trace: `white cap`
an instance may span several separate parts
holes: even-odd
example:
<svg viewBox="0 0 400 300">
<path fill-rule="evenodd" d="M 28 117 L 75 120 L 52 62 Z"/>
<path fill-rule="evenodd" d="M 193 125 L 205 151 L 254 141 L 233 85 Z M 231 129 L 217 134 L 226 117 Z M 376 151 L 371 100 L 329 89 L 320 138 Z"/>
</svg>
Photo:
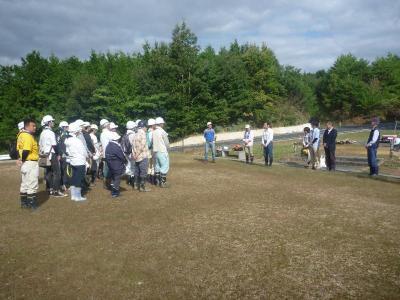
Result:
<svg viewBox="0 0 400 300">
<path fill-rule="evenodd" d="M 118 124 L 117 126 L 114 122 L 111 122 L 110 125 L 110 129 L 114 129 L 118 128 Z"/>
<path fill-rule="evenodd" d="M 41 122 L 42 126 L 45 126 L 48 122 L 53 121 L 54 121 L 54 119 L 51 115 L 48 115 L 44 116 Z"/>
<path fill-rule="evenodd" d="M 24 121 L 22 121 L 17 124 L 19 125 L 17 125 L 19 130 L 22 130 L 24 127 Z"/>
<path fill-rule="evenodd" d="M 69 125 L 68 132 L 72 133 L 76 133 L 81 131 L 81 129 L 78 123 L 76 122 L 71 123 Z"/>
<path fill-rule="evenodd" d="M 142 120 L 139 119 L 135 121 L 135 127 L 137 127 L 138 123 Z"/>
<path fill-rule="evenodd" d="M 102 119 L 100 122 L 100 126 L 102 127 L 110 122 L 106 119 Z"/>
<path fill-rule="evenodd" d="M 95 124 L 91 124 L 90 127 L 92 129 L 98 130 L 98 126 Z"/>
<path fill-rule="evenodd" d="M 250 125 L 248 124 L 246 124 L 245 127 L 245 129 L 250 129 Z"/>
<path fill-rule="evenodd" d="M 83 122 L 81 126 L 84 127 L 89 127 L 90 125 L 90 123 L 85 121 L 86 122 Z"/>
<path fill-rule="evenodd" d="M 120 139 L 120 135 L 116 132 L 110 132 L 110 135 L 109 136 L 111 140 L 116 141 L 114 140 L 118 140 Z"/>
<path fill-rule="evenodd" d="M 61 121 L 59 124 L 59 128 L 66 127 L 68 127 L 69 126 L 67 122 L 65 121 Z"/>
<path fill-rule="evenodd" d="M 156 125 L 163 124 L 165 123 L 163 118 L 162 117 L 158 117 L 155 119 L 155 123 Z"/>
<path fill-rule="evenodd" d="M 148 120 L 147 125 L 150 126 L 156 125 L 155 124 L 155 119 L 151 118 L 149 119 Z"/>
<path fill-rule="evenodd" d="M 210 125 L 212 125 L 212 122 L 207 122 L 207 126 Z"/>
<path fill-rule="evenodd" d="M 129 130 L 134 129 L 136 125 L 134 121 L 128 121 L 126 124 L 126 128 Z"/>
</svg>

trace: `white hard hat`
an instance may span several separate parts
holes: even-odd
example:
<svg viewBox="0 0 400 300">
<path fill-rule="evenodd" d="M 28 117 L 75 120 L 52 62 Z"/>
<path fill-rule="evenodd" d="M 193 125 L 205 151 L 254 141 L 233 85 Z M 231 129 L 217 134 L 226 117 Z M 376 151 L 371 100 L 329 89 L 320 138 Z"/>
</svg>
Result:
<svg viewBox="0 0 400 300">
<path fill-rule="evenodd" d="M 76 125 L 78 126 L 82 126 L 84 123 L 84 121 L 80 119 L 76 120 L 74 123 L 78 124 Z"/>
<path fill-rule="evenodd" d="M 54 121 L 54 119 L 51 115 L 48 115 L 44 116 L 41 122 L 42 126 L 46 125 L 48 122 L 53 121 Z"/>
<path fill-rule="evenodd" d="M 22 121 L 17 124 L 19 125 L 17 125 L 19 130 L 22 130 L 24 127 L 24 121 Z"/>
<path fill-rule="evenodd" d="M 77 122 L 72 122 L 74 123 L 70 123 L 68 127 L 68 132 L 72 133 L 76 133 L 81 131 L 81 127 L 80 126 Z"/>
<path fill-rule="evenodd" d="M 102 119 L 100 122 L 100 126 L 102 127 L 110 122 L 106 119 Z"/>
<path fill-rule="evenodd" d="M 212 125 L 212 122 L 207 122 L 207 126 L 210 125 Z"/>
<path fill-rule="evenodd" d="M 90 127 L 91 129 L 98 130 L 98 126 L 95 124 L 91 124 Z"/>
<path fill-rule="evenodd" d="M 151 118 L 149 119 L 148 120 L 147 125 L 150 126 L 156 125 L 155 124 L 155 119 Z"/>
<path fill-rule="evenodd" d="M 158 117 L 155 119 L 155 123 L 156 125 L 163 124 L 165 123 L 163 118 L 162 117 Z"/>
<path fill-rule="evenodd" d="M 250 129 L 250 125 L 248 124 L 246 124 L 245 127 L 245 129 Z"/>
<path fill-rule="evenodd" d="M 65 121 L 61 121 L 59 124 L 59 128 L 66 127 L 68 127 L 69 126 L 67 122 Z"/>
<path fill-rule="evenodd" d="M 111 122 L 110 125 L 110 129 L 114 129 L 118 128 L 118 124 L 117 126 L 114 122 Z"/>
<path fill-rule="evenodd" d="M 127 130 L 134 129 L 136 125 L 134 121 L 129 121 L 126 123 L 126 128 L 129 129 Z"/>
<path fill-rule="evenodd" d="M 119 140 L 121 136 L 116 132 L 111 132 L 109 136 L 111 140 L 116 141 L 114 140 Z"/>
</svg>

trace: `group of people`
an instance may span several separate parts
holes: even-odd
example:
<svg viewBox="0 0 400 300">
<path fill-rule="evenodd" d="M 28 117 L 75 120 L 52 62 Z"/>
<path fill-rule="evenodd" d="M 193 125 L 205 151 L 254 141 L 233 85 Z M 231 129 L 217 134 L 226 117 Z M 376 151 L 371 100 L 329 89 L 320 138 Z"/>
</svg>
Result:
<svg viewBox="0 0 400 300">
<path fill-rule="evenodd" d="M 303 146 L 302 152 L 306 157 L 306 163 L 304 167 L 316 170 L 320 164 L 319 155 L 321 133 L 319 127 L 319 120 L 313 117 L 310 121 L 311 127 L 305 127 L 303 130 L 304 134 L 302 142 Z M 327 170 L 332 171 L 336 171 L 336 147 L 337 131 L 334 127 L 332 122 L 328 121 L 322 137 L 322 144 L 325 156 L 325 162 Z M 379 168 L 377 160 L 377 150 L 379 146 L 380 134 L 378 127 L 379 123 L 379 118 L 375 117 L 370 120 L 372 128 L 367 142 L 365 146 L 367 150 L 368 164 L 370 168 L 370 175 L 375 176 L 379 174 Z M 274 136 L 271 122 L 264 123 L 261 139 L 261 145 L 263 148 L 263 154 L 265 162 L 265 166 L 271 166 L 273 161 L 273 140 Z M 242 140 L 245 153 L 245 159 L 247 164 L 252 164 L 254 160 L 254 154 L 253 150 L 254 144 L 254 134 L 249 124 L 246 124 Z M 216 138 L 212 123 L 208 122 L 203 134 L 205 141 L 205 148 L 204 161 L 208 163 L 208 156 L 210 149 L 212 154 L 212 162 L 215 162 L 215 153 L 216 149 L 215 144 Z"/>
<path fill-rule="evenodd" d="M 126 132 L 121 136 L 117 131 L 118 125 L 105 119 L 100 120 L 100 139 L 97 135 L 99 128 L 96 124 L 91 124 L 82 120 L 77 120 L 68 124 L 64 121 L 59 122 L 58 130 L 55 126 L 55 119 L 49 115 L 45 115 L 41 122 L 42 130 L 38 143 L 35 138 L 37 127 L 35 120 L 29 118 L 18 124 L 19 131 L 17 137 L 16 149 L 18 154 L 17 164 L 21 167 L 21 178 L 20 195 L 21 207 L 35 209 L 37 205 L 37 193 L 39 186 L 39 166 L 45 169 L 46 190 L 51 197 L 66 197 L 69 189 L 72 201 L 85 201 L 84 195 L 95 182 L 98 177 L 103 179 L 104 187 L 110 191 L 113 198 L 120 196 L 120 187 L 121 177 L 126 174 L 128 184 L 142 192 L 150 191 L 145 184 L 150 183 L 163 188 L 167 186 L 167 175 L 169 171 L 169 144 L 168 135 L 164 128 L 165 123 L 162 117 L 150 119 L 146 123 L 141 120 L 126 122 Z"/>
<path fill-rule="evenodd" d="M 319 121 L 315 119 L 310 120 L 311 127 L 304 127 L 303 146 L 303 152 L 306 156 L 306 168 L 310 167 L 315 170 L 319 164 L 319 158 L 320 136 Z M 377 151 L 379 147 L 380 137 L 380 132 L 378 127 L 379 123 L 379 117 L 375 117 L 371 119 L 371 130 L 366 144 L 368 163 L 370 170 L 370 176 L 377 176 L 379 173 L 379 168 L 377 158 Z M 332 171 L 336 171 L 336 145 L 337 131 L 334 127 L 332 122 L 328 120 L 323 136 L 322 144 L 324 149 L 325 157 L 325 162 L 327 170 Z"/>
<path fill-rule="evenodd" d="M 265 162 L 265 166 L 272 166 L 273 158 L 273 141 L 274 133 L 273 135 L 272 125 L 269 121 L 263 124 L 263 130 L 261 140 L 261 145 L 263 149 L 263 154 Z M 245 130 L 243 136 L 242 142 L 245 155 L 246 164 L 253 164 L 254 160 L 254 134 L 249 124 L 245 124 Z M 216 140 L 215 131 L 212 122 L 208 122 L 207 127 L 204 131 L 205 147 L 204 161 L 208 163 L 208 156 L 210 149 L 212 154 L 212 162 L 215 163 L 215 153 L 216 149 L 215 144 Z"/>
</svg>

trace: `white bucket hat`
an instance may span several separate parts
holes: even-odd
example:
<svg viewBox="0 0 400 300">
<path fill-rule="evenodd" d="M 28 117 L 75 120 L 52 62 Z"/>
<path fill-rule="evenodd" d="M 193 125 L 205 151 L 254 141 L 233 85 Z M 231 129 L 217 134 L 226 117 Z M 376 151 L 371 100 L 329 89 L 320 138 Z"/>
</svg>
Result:
<svg viewBox="0 0 400 300">
<path fill-rule="evenodd" d="M 148 120 L 147 125 L 150 126 L 156 125 L 155 124 L 155 119 L 151 118 L 149 119 Z"/>
<path fill-rule="evenodd" d="M 250 129 L 250 125 L 248 124 L 246 124 L 245 127 L 245 129 Z"/>
<path fill-rule="evenodd" d="M 110 122 L 106 119 L 102 119 L 100 122 L 100 126 L 102 127 Z"/>
<path fill-rule="evenodd" d="M 212 122 L 207 122 L 207 126 L 212 125 Z"/>
<path fill-rule="evenodd" d="M 90 127 L 91 129 L 98 130 L 98 126 L 95 124 L 91 124 Z"/>
</svg>

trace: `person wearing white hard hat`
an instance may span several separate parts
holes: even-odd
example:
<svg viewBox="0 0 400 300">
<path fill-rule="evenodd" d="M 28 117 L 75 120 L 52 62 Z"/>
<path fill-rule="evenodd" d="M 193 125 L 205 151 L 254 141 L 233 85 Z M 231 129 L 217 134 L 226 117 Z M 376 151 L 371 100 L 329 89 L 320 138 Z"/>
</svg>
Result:
<svg viewBox="0 0 400 300">
<path fill-rule="evenodd" d="M 86 171 L 86 166 L 88 155 L 86 148 L 83 143 L 79 136 L 81 133 L 81 128 L 78 123 L 74 122 L 74 123 L 69 124 L 69 133 L 70 135 L 65 141 L 67 156 L 67 161 L 69 165 L 68 170 L 71 198 L 72 201 L 84 201 L 87 199 L 82 196 L 82 183 L 83 183 Z"/>
<path fill-rule="evenodd" d="M 134 130 L 136 126 L 135 122 L 133 121 L 129 121 L 126 123 L 126 127 L 127 131 L 123 136 L 121 142 L 121 146 L 124 153 L 126 157 L 128 162 L 126 166 L 127 184 L 133 187 L 135 182 L 134 177 L 134 161 L 132 155 L 133 142 L 135 137 L 135 133 Z"/>
<path fill-rule="evenodd" d="M 204 131 L 204 134 L 203 134 L 205 141 L 205 153 L 204 158 L 206 163 L 208 160 L 208 155 L 209 149 L 211 149 L 212 155 L 212 162 L 215 163 L 215 132 L 214 130 L 211 122 L 207 122 L 207 127 Z"/>
<path fill-rule="evenodd" d="M 253 148 L 254 139 L 254 135 L 249 124 L 247 124 L 246 126 L 245 124 L 245 129 L 244 136 L 243 140 L 246 159 L 246 162 L 248 165 L 249 161 L 252 165 L 254 159 Z"/>
<path fill-rule="evenodd" d="M 89 135 L 91 139 L 91 141 L 95 149 L 95 153 L 92 157 L 92 161 L 90 170 L 91 180 L 91 184 L 94 184 L 98 173 L 98 171 L 101 155 L 101 151 L 99 142 L 96 134 L 99 127 L 95 124 L 91 124 L 90 127 L 89 131 Z"/>
<path fill-rule="evenodd" d="M 59 124 L 59 129 L 56 135 L 57 145 L 59 151 L 60 159 L 60 166 L 61 176 L 60 189 L 64 192 L 68 191 L 67 190 L 68 181 L 67 174 L 67 164 L 66 160 L 67 156 L 66 150 L 65 141 L 69 136 L 68 128 L 69 124 L 65 121 L 61 121 Z"/>
<path fill-rule="evenodd" d="M 137 123 L 138 131 L 135 137 L 133 151 L 133 158 L 135 161 L 135 175 L 136 185 L 137 189 L 141 192 L 147 192 L 151 190 L 146 188 L 146 184 L 148 164 L 148 154 L 149 150 L 148 149 L 146 133 L 147 129 L 145 124 L 142 120 Z"/>
<path fill-rule="evenodd" d="M 155 172 L 155 156 L 153 152 L 153 133 L 156 127 L 155 123 L 155 119 L 152 118 L 148 119 L 147 124 L 148 129 L 146 133 L 147 142 L 148 150 L 149 148 L 148 155 L 148 172 L 147 170 L 148 176 L 148 181 L 153 185 L 157 184 L 156 183 Z"/>
<path fill-rule="evenodd" d="M 121 177 L 125 172 L 126 168 L 125 165 L 127 161 L 125 156 L 119 143 L 120 135 L 116 132 L 111 132 L 110 137 L 111 141 L 108 144 L 105 151 L 106 158 L 106 162 L 108 166 L 111 179 L 111 196 L 114 198 L 120 196 L 120 181 Z"/>
<path fill-rule="evenodd" d="M 102 131 L 100 135 L 101 151 L 102 156 L 102 160 L 100 164 L 102 171 L 104 183 L 103 185 L 105 189 L 111 189 L 109 172 L 107 164 L 105 162 L 105 150 L 107 146 L 110 141 L 110 132 L 111 134 L 110 127 L 110 123 L 107 119 L 103 119 L 100 121 L 100 125 L 102 129 Z"/>
<path fill-rule="evenodd" d="M 53 130 L 54 124 L 54 119 L 51 115 L 47 115 L 43 117 L 42 122 L 44 128 L 40 135 L 39 142 L 40 155 L 47 157 L 50 161 L 51 165 L 48 167 L 46 167 L 46 184 L 49 189 L 49 195 L 56 197 L 64 197 L 67 195 L 60 191 L 61 185 L 61 173 L 60 160 L 61 158 L 57 144 L 56 136 Z"/>
<path fill-rule="evenodd" d="M 167 187 L 167 176 L 169 169 L 169 154 L 168 156 L 169 142 L 168 135 L 163 128 L 165 123 L 162 117 L 157 117 L 155 121 L 156 128 L 153 133 L 153 150 L 155 154 L 156 165 L 155 166 L 155 174 L 157 182 L 160 187 Z"/>
</svg>

